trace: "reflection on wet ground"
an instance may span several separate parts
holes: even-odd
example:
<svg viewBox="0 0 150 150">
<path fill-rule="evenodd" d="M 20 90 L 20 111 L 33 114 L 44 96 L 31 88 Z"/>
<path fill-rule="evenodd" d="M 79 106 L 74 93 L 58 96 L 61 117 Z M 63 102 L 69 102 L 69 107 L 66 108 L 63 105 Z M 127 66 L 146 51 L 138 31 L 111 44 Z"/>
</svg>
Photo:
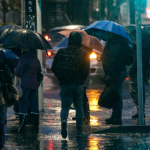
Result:
<svg viewBox="0 0 150 150">
<path fill-rule="evenodd" d="M 117 126 L 109 125 L 109 126 L 105 124 L 105 119 L 111 115 L 111 109 L 102 108 L 97 105 L 98 100 L 101 93 L 104 87 L 103 83 L 98 89 L 87 89 L 87 95 L 89 100 L 90 108 L 90 120 L 84 120 L 83 130 L 86 134 L 84 138 L 76 139 L 75 135 L 76 133 L 76 122 L 71 118 L 75 116 L 75 110 L 71 109 L 68 120 L 68 136 L 65 141 L 61 136 L 60 131 L 61 131 L 60 114 L 60 110 L 61 104 L 59 94 L 59 86 L 54 88 L 53 88 L 51 84 L 49 88 L 50 79 L 44 76 L 44 81 L 45 85 L 44 90 L 44 112 L 41 113 L 40 120 L 39 134 L 33 133 L 31 127 L 31 123 L 26 126 L 26 134 L 20 134 L 16 133 L 19 122 L 14 116 L 14 113 L 12 107 L 8 108 L 7 118 L 9 118 L 7 122 L 6 131 L 6 150 L 78 150 L 113 150 L 111 149 L 118 150 L 146 150 L 150 149 L 150 132 L 139 133 L 135 131 L 133 132 L 135 133 L 119 132 L 116 131 L 123 130 L 127 130 L 121 127 L 136 126 L 139 122 L 135 119 L 131 119 L 131 116 L 136 113 L 136 110 L 128 91 L 128 84 L 124 82 L 123 91 L 123 115 L 122 119 L 123 121 L 122 126 Z M 150 102 L 149 100 L 150 96 L 149 92 L 150 88 L 147 84 L 146 91 L 146 119 L 145 119 L 147 130 L 149 129 L 150 121 L 150 112 L 149 110 L 150 106 Z M 99 133 L 96 131 L 107 131 L 103 132 Z"/>
</svg>

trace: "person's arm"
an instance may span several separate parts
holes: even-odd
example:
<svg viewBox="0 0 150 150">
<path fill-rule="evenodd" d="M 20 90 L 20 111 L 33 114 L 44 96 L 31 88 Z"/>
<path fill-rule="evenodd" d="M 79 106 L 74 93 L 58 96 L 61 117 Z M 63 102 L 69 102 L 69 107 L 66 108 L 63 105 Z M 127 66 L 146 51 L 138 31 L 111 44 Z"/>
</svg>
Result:
<svg viewBox="0 0 150 150">
<path fill-rule="evenodd" d="M 16 76 L 21 77 L 23 73 L 25 68 L 25 64 L 24 64 L 22 59 L 20 59 L 18 63 L 17 67 L 14 68 L 14 72 Z"/>
</svg>

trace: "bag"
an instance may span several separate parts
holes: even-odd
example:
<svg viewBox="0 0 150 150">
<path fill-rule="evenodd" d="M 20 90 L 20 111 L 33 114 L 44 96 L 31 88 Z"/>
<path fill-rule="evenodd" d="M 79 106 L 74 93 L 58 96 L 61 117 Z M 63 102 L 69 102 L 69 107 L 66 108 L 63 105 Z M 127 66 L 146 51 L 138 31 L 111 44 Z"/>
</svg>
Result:
<svg viewBox="0 0 150 150">
<path fill-rule="evenodd" d="M 41 83 L 43 79 L 43 74 L 42 74 L 40 69 L 39 71 L 38 69 L 37 74 L 38 83 L 41 84 Z"/>
<path fill-rule="evenodd" d="M 114 106 L 115 106 L 115 104 L 119 101 L 120 97 L 116 89 L 112 88 L 109 84 L 109 81 L 111 80 L 107 81 L 106 86 L 104 89 L 105 90 L 101 93 L 98 103 L 99 106 L 104 107 L 110 109 Z"/>
<path fill-rule="evenodd" d="M 17 91 L 15 86 L 11 84 L 6 84 L 5 99 L 6 106 L 9 107 L 13 106 L 17 101 L 18 103 L 19 97 L 19 95 Z"/>
<path fill-rule="evenodd" d="M 127 65 L 128 66 L 132 64 L 134 60 L 134 54 L 133 47 L 130 43 L 128 47 L 129 48 L 124 49 L 124 55 L 123 59 L 126 66 Z"/>
<path fill-rule="evenodd" d="M 15 77 L 14 82 L 14 86 L 16 89 L 19 95 L 19 99 L 20 98 L 23 96 L 23 92 L 21 86 L 21 79 L 16 76 Z"/>
<path fill-rule="evenodd" d="M 66 48 L 62 49 L 61 48 L 58 58 L 57 73 L 57 77 L 59 80 L 70 81 L 76 76 L 77 76 L 79 68 L 78 70 L 78 64 L 80 63 L 80 59 L 79 61 L 77 57 L 77 52 L 74 52 L 70 51 Z"/>
</svg>

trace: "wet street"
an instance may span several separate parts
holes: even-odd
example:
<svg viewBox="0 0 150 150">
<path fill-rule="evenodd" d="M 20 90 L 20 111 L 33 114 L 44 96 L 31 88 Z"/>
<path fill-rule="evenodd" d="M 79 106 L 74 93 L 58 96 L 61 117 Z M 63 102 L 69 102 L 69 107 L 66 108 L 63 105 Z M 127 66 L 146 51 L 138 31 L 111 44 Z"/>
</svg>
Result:
<svg viewBox="0 0 150 150">
<path fill-rule="evenodd" d="M 41 112 L 40 119 L 40 125 L 38 134 L 32 132 L 30 123 L 26 127 L 26 134 L 18 134 L 16 131 L 20 122 L 15 118 L 13 109 L 12 107 L 8 108 L 7 118 L 8 118 L 6 129 L 6 150 L 114 150 L 150 150 L 150 89 L 150 85 L 146 85 L 146 113 L 145 126 L 138 126 L 138 123 L 136 119 L 131 119 L 131 116 L 136 113 L 136 109 L 133 103 L 129 94 L 128 87 L 128 83 L 129 82 L 125 81 L 123 87 L 123 109 L 122 122 L 123 122 L 121 126 L 109 125 L 105 125 L 105 119 L 111 115 L 111 110 L 109 109 L 99 107 L 97 104 L 99 97 L 105 85 L 97 79 L 92 83 L 91 87 L 87 91 L 87 95 L 89 100 L 90 106 L 90 120 L 84 121 L 83 130 L 85 134 L 86 134 L 84 138 L 76 139 L 76 122 L 71 118 L 75 116 L 75 110 L 71 108 L 68 120 L 68 136 L 66 140 L 61 137 L 60 130 L 61 132 L 60 114 L 61 104 L 59 94 L 59 88 L 54 81 L 45 76 L 44 79 L 44 112 Z"/>
</svg>

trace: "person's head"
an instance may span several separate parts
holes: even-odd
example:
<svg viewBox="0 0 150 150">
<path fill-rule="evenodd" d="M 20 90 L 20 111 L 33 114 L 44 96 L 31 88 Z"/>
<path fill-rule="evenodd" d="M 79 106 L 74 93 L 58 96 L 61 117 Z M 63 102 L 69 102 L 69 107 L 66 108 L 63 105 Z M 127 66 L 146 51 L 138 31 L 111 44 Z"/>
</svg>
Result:
<svg viewBox="0 0 150 150">
<path fill-rule="evenodd" d="M 74 32 L 71 32 L 69 36 L 68 45 L 72 45 L 80 48 L 81 46 L 82 41 L 82 37 L 80 32 L 72 31 Z"/>
</svg>

